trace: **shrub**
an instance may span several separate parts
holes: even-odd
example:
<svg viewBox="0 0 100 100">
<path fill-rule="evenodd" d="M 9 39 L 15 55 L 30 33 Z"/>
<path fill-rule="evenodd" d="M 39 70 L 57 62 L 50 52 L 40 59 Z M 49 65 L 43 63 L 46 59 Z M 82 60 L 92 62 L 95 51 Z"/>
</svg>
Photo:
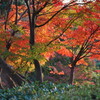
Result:
<svg viewBox="0 0 100 100">
<path fill-rule="evenodd" d="M 0 90 L 0 100 L 91 100 L 95 99 L 93 100 L 99 100 L 100 98 L 100 94 L 99 96 L 100 90 L 100 85 L 98 83 L 95 85 L 91 85 L 87 84 L 79 86 L 71 85 L 67 85 L 66 83 L 58 84 L 43 82 L 45 83 L 39 84 L 37 81 L 36 83 L 28 84 L 24 84 L 23 86 L 17 87 L 10 89 Z"/>
</svg>

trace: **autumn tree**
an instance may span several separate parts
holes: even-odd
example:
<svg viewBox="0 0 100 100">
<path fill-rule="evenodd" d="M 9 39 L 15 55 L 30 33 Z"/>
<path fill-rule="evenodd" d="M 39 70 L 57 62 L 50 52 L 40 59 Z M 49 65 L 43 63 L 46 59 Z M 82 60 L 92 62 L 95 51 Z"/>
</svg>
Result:
<svg viewBox="0 0 100 100">
<path fill-rule="evenodd" d="M 95 58 L 95 53 L 100 49 L 98 48 L 98 44 L 100 44 L 100 40 L 97 40 L 99 34 L 100 27 L 98 26 L 95 29 L 92 29 L 92 31 L 90 32 L 90 35 L 84 41 L 83 43 L 78 45 L 78 43 L 77 44 L 78 47 L 76 47 L 77 48 L 77 51 L 74 52 L 74 49 L 75 47 L 72 47 L 72 52 L 74 52 L 71 59 L 71 66 L 70 66 L 71 68 L 70 69 L 71 69 L 71 72 L 70 72 L 70 80 L 69 80 L 70 82 L 69 82 L 71 84 L 73 83 L 73 77 L 75 76 L 73 74 L 74 73 L 74 69 L 76 66 L 79 60 L 80 61 L 81 59 L 84 59 L 85 57 L 90 57 L 91 55 L 93 56 L 94 55 L 94 58 Z M 95 52 L 93 53 L 94 49 L 95 49 Z M 97 53 L 99 55 L 99 53 Z M 95 34 L 97 34 L 95 35 Z M 75 53 L 75 52 L 77 52 Z M 97 36 L 96 35 L 97 35 Z"/>
<path fill-rule="evenodd" d="M 6 48 L 6 51 L 9 51 L 14 53 L 18 56 L 18 52 L 16 51 L 20 51 L 20 48 L 24 47 L 31 52 L 30 53 L 30 55 L 28 57 L 34 62 L 35 68 L 37 72 L 37 80 L 41 82 L 43 82 L 42 75 L 42 70 L 40 66 L 40 64 L 38 60 L 35 56 L 38 55 L 41 55 L 42 52 L 40 51 L 35 55 L 34 52 L 37 48 L 37 51 L 40 45 L 36 46 L 39 43 L 44 43 L 44 49 L 49 47 L 51 43 L 52 44 L 55 43 L 55 45 L 58 41 L 58 40 L 70 27 L 74 21 L 81 17 L 82 16 L 81 14 L 83 13 L 78 13 L 74 16 L 71 18 L 65 17 L 67 16 L 61 17 L 60 15 L 63 11 L 66 12 L 73 6 L 78 5 L 78 3 L 75 3 L 77 2 L 73 0 L 68 3 L 63 4 L 61 0 L 24 0 L 24 4 L 20 6 L 18 5 L 18 1 L 20 0 L 15 0 L 15 4 L 13 0 L 11 0 L 11 2 L 7 13 L 5 18 L 6 19 L 2 18 L 1 26 L 3 22 L 3 26 L 1 31 L 8 37 L 3 40 L 2 39 L 0 40 L 4 42 L 4 44 L 2 44 L 4 48 Z M 63 27 L 63 32 L 61 33 L 56 27 L 58 25 L 60 29 L 61 28 Z M 58 14 L 58 21 L 56 21 L 56 18 L 53 24 L 50 24 L 54 21 L 52 21 Z M 1 55 L 4 55 L 5 51 L 5 50 L 1 50 Z M 28 39 L 25 38 L 29 37 L 29 45 L 24 45 L 27 44 L 28 44 Z M 24 30 L 25 35 L 22 35 L 23 31 L 21 30 Z M 63 21 L 63 26 L 59 21 Z M 58 30 L 59 32 L 56 32 L 57 34 L 56 33 L 55 35 L 55 29 L 56 31 Z M 88 2 L 87 1 L 84 5 L 88 4 Z M 47 31 L 47 27 L 49 30 L 51 31 Z M 54 35 L 51 34 L 51 32 L 54 33 Z M 66 22 L 66 18 L 68 18 L 67 21 Z M 45 38 L 42 36 L 44 35 L 46 38 Z M 8 54 L 6 58 L 5 56 L 5 60 L 8 56 Z M 47 38 L 47 37 L 50 37 L 52 38 Z M 5 36 L 3 35 L 2 35 L 3 37 Z M 42 31 L 42 33 L 41 32 L 39 31 Z M 20 34 L 17 33 L 19 32 Z M 18 46 L 15 45 L 17 44 Z M 63 14 L 61 15 L 63 16 Z M 7 32 L 7 36 L 6 34 Z M 45 34 L 43 34 L 44 32 Z M 12 5 L 13 4 L 15 5 Z M 62 26 L 59 26 L 60 25 Z M 17 41 L 14 41 L 15 40 Z M 57 39 L 57 42 L 56 41 Z M 29 49 L 30 47 L 30 50 Z M 27 56 L 27 53 L 26 54 Z M 31 57 L 30 56 L 31 54 Z"/>
<path fill-rule="evenodd" d="M 25 8 L 24 7 L 23 12 L 20 18 L 18 16 L 19 10 L 20 10 L 17 4 L 17 0 L 15 2 L 15 6 L 13 6 L 12 10 L 8 12 L 8 14 L 6 15 L 8 15 L 6 19 L 9 19 L 5 21 L 7 22 L 6 23 L 13 21 L 14 24 L 12 25 L 17 26 L 19 23 L 19 25 L 23 23 L 19 22 L 20 19 L 23 19 L 23 17 L 26 13 L 27 12 L 28 12 L 28 16 L 29 20 L 26 24 L 29 24 L 29 34 L 30 38 L 29 42 L 30 44 L 30 48 L 33 52 L 34 48 L 33 50 L 34 47 L 33 47 L 35 44 L 36 39 L 35 38 L 35 34 L 36 28 L 39 28 L 45 25 L 51 21 L 57 14 L 67 7 L 69 7 L 73 5 L 74 5 L 74 1 L 70 2 L 72 3 L 67 4 L 63 7 L 59 6 L 60 5 L 62 4 L 61 1 L 36 1 L 32 0 L 31 2 L 31 0 L 27 1 L 28 0 L 23 1 L 27 4 L 25 5 L 27 6 L 23 5 Z M 10 38 L 6 40 L 6 48 L 7 50 L 11 50 L 10 47 L 11 49 L 12 41 L 12 37 L 14 37 L 16 33 L 17 32 L 20 30 L 16 29 L 14 30 L 12 30 L 10 37 Z M 41 82 L 43 81 L 42 78 L 41 71 L 42 73 L 41 69 L 42 70 L 39 63 L 37 59 L 34 59 L 34 63 L 36 67 L 37 70 L 38 68 L 38 72 L 36 72 L 41 74 L 37 74 L 37 80 L 40 80 Z M 53 13 L 53 11 L 51 10 L 55 9 L 51 7 L 55 7 L 58 6 Z M 5 28 L 7 31 L 7 24 L 5 24 Z M 48 15 L 48 17 L 42 18 L 47 15 Z M 68 23 L 69 26 L 72 23 Z M 42 19 L 42 20 L 39 19 L 43 18 Z M 48 14 L 47 12 L 48 10 Z M 11 25 L 10 27 L 12 27 Z"/>
<path fill-rule="evenodd" d="M 75 1 L 72 1 L 67 4 L 63 5 L 62 6 L 62 2 L 59 0 L 47 0 L 49 1 L 43 0 L 38 0 L 40 1 L 36 0 L 24 0 L 26 4 L 28 12 L 29 21 L 30 31 L 30 39 L 29 41 L 30 45 L 30 49 L 33 50 L 34 50 L 34 46 L 36 43 L 35 33 L 36 35 L 37 33 L 36 29 L 39 28 L 40 28 L 46 25 L 57 15 L 62 11 L 67 8 L 72 7 L 70 6 L 76 5 Z M 33 59 L 34 61 L 35 67 L 36 69 L 40 69 L 41 71 L 40 67 L 41 68 L 38 60 L 37 59 Z M 71 21 L 69 21 L 66 25 L 66 26 L 70 26 L 77 18 L 76 17 Z M 37 72 L 40 73 L 39 76 L 37 75 L 38 78 L 36 79 L 39 80 L 42 82 L 43 81 L 41 77 L 42 77 L 42 76 L 41 72 Z M 54 41 L 51 40 L 46 46 L 50 46 L 48 45 L 50 44 Z M 58 7 L 54 10 L 56 11 L 52 11 L 53 7 Z M 65 28 L 64 32 L 66 30 Z M 57 38 L 53 39 L 56 40 L 56 39 Z M 46 16 L 48 17 L 45 17 Z M 61 34 L 60 35 L 61 37 Z M 58 36 L 57 37 L 58 39 Z"/>
<path fill-rule="evenodd" d="M 99 20 L 100 16 L 99 18 L 98 7 L 98 3 L 96 2 L 94 3 L 92 4 L 94 5 L 89 5 L 89 7 L 88 8 L 84 7 L 80 7 L 82 8 L 78 9 L 78 12 L 82 12 L 84 13 L 83 17 L 80 18 L 76 24 L 73 24 L 69 30 L 70 31 L 65 32 L 61 38 L 60 36 L 61 40 L 59 41 L 65 45 L 66 49 L 63 49 L 59 51 L 60 55 L 62 53 L 63 55 L 67 55 L 69 54 L 64 54 L 67 48 L 68 51 L 69 50 L 71 58 L 70 61 L 70 70 L 71 68 L 70 75 L 69 84 L 72 84 L 73 82 L 74 74 L 74 70 L 77 65 L 78 62 L 87 57 L 90 58 L 99 59 L 99 57 L 100 51 L 99 53 L 100 47 L 99 49 L 100 42 L 100 38 L 99 40 L 100 34 L 99 36 L 100 30 Z M 90 16 L 91 13 L 94 14 Z M 70 34 L 66 33 L 69 32 Z M 64 41 L 61 41 L 62 40 Z"/>
</svg>

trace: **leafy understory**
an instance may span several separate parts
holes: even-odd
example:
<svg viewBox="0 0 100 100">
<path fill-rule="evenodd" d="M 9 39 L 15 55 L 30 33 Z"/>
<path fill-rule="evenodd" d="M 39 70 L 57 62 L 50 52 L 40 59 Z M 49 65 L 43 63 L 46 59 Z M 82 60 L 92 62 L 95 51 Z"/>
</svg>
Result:
<svg viewBox="0 0 100 100">
<path fill-rule="evenodd" d="M 27 83 L 22 85 L 23 86 L 13 88 L 11 89 L 6 89 L 4 90 L 0 89 L 0 100 L 100 100 L 100 94 L 99 96 L 100 91 L 99 76 L 95 76 L 95 80 L 93 81 L 96 81 L 96 84 L 94 85 L 85 84 L 80 86 L 72 85 L 68 85 L 65 83 L 59 84 L 55 84 L 51 82 L 50 83 L 44 82 L 41 84 L 40 84 L 37 82 L 30 84 Z"/>
</svg>

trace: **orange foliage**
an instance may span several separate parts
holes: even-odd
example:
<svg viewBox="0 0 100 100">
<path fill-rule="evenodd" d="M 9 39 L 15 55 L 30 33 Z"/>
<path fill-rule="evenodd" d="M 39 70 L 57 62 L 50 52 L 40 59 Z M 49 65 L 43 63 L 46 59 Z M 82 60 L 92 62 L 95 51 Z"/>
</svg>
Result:
<svg viewBox="0 0 100 100">
<path fill-rule="evenodd" d="M 73 55 L 71 51 L 62 46 L 60 50 L 57 51 L 58 53 L 63 55 L 64 56 L 72 57 L 72 55 Z"/>
<path fill-rule="evenodd" d="M 15 21 L 16 16 L 15 11 L 15 10 L 9 12 L 8 20 L 11 22 Z M 17 17 L 20 18 L 20 15 L 18 13 Z"/>
<path fill-rule="evenodd" d="M 99 1 L 95 2 L 94 2 L 90 5 L 86 5 L 81 7 L 77 6 L 71 7 L 70 8 L 70 9 L 75 12 L 71 14 L 68 11 L 68 15 L 66 12 L 69 8 L 67 9 L 66 9 L 53 18 L 49 23 L 44 26 L 33 29 L 35 30 L 35 42 L 38 43 L 48 43 L 54 39 L 58 36 L 63 32 L 65 27 L 69 21 L 71 21 L 74 17 L 72 16 L 80 17 L 79 14 L 82 14 L 82 18 L 78 19 L 74 24 L 74 21 L 72 26 L 71 24 L 69 28 L 67 25 L 68 28 L 60 38 L 64 40 L 65 41 L 60 41 L 59 38 L 53 42 L 54 44 L 59 43 L 59 44 L 61 43 L 67 46 L 67 45 L 71 47 L 75 47 L 79 46 L 80 47 L 89 37 L 91 33 L 92 32 L 94 31 L 100 22 L 100 13 L 98 13 L 99 8 L 100 8 L 98 4 Z M 13 38 L 11 35 L 13 30 L 12 29 L 9 24 L 10 23 L 7 23 L 7 30 L 2 32 L 0 29 L 0 35 L 1 33 L 3 34 L 4 32 L 4 44 L 6 44 L 6 41 L 10 39 L 13 41 L 12 46 L 10 49 L 10 51 L 16 52 L 17 51 L 24 47 L 25 48 L 29 49 L 29 36 L 30 30 L 28 18 L 28 14 L 26 13 L 25 13 L 17 24 L 17 25 L 22 26 L 22 30 L 26 31 L 25 32 L 23 35 L 22 33 L 20 37 L 13 36 Z M 56 5 L 52 6 L 46 6 L 37 16 L 36 23 L 34 24 L 40 25 L 47 21 L 50 17 L 61 8 L 62 2 L 59 0 L 52 0 L 52 2 Z M 77 54 L 76 54 L 72 52 L 74 50 L 71 50 L 63 46 L 61 46 L 59 50 L 57 50 L 58 53 L 63 55 L 64 56 L 72 57 L 72 56 L 76 57 Z M 14 5 L 11 6 L 11 10 L 9 13 L 8 18 L 8 22 L 9 22 L 12 23 L 15 21 L 16 15 L 16 6 Z M 20 6 L 18 6 L 18 16 L 17 14 L 18 20 L 27 8 L 26 6 L 22 5 Z M 96 39 L 97 41 L 100 37 L 100 28 L 93 37 L 88 41 L 92 42 Z M 97 43 L 95 43 L 95 48 L 93 48 L 92 47 L 91 52 L 95 52 L 99 51 L 99 49 L 100 41 Z M 49 51 L 43 54 L 45 58 L 49 59 L 52 55 L 53 57 L 53 49 L 51 53 L 51 51 Z M 4 30 L 5 27 L 4 23 L 5 21 L 5 19 L 3 17 L 1 21 L 0 19 L 0 24 Z M 83 64 L 87 65 L 87 64 L 83 59 L 79 61 L 78 60 L 77 64 Z M 37 10 L 42 7 L 43 7 L 45 1 L 46 0 L 43 0 L 44 2 L 41 2 Z M 100 59 L 100 57 L 97 55 L 92 55 L 91 58 L 96 58 Z M 91 7 L 92 4 L 93 6 L 93 10 Z M 33 6 L 30 6 L 30 10 L 32 7 Z M 53 46 L 51 49 L 54 48 Z M 50 11 L 49 12 L 49 13 L 46 12 Z M 74 30 L 72 29 L 75 28 Z M 87 53 L 89 50 L 86 52 Z M 58 6 L 59 5 L 61 6 Z M 32 14 L 32 11 L 31 12 Z M 81 23 L 78 23 L 79 22 Z"/>
<path fill-rule="evenodd" d="M 88 63 L 83 59 L 82 59 L 78 61 L 77 64 L 78 65 L 82 64 L 88 66 Z"/>
</svg>

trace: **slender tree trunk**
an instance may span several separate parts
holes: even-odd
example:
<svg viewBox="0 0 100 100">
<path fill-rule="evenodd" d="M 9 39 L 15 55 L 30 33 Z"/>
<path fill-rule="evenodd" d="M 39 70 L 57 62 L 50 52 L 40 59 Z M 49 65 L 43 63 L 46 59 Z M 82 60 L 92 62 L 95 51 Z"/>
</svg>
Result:
<svg viewBox="0 0 100 100">
<path fill-rule="evenodd" d="M 35 16 L 33 16 L 32 21 L 30 24 L 30 37 L 29 44 L 30 42 L 30 47 L 34 46 L 35 42 Z"/>
<path fill-rule="evenodd" d="M 73 64 L 72 66 L 70 72 L 69 84 L 72 84 L 74 79 L 74 70 L 75 66 Z"/>
<path fill-rule="evenodd" d="M 36 80 L 40 82 L 40 83 L 43 82 L 42 71 L 42 69 L 38 60 L 36 59 L 33 60 L 34 62 L 36 73 Z M 30 32 L 30 49 L 33 50 L 35 49 L 33 48 L 32 48 L 35 44 L 35 21 L 32 25 L 31 23 Z"/>
</svg>

